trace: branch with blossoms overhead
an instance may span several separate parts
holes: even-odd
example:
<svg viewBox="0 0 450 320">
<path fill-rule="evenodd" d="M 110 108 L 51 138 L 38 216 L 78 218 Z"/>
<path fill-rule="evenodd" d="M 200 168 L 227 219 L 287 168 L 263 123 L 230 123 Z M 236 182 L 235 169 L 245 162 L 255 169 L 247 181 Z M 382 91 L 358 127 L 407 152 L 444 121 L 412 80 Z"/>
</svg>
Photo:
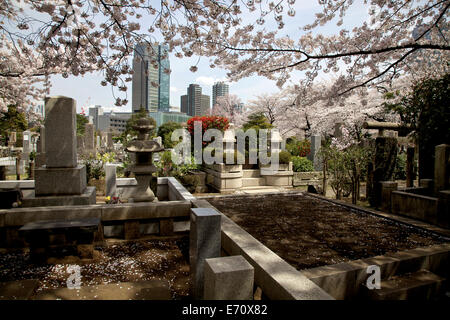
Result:
<svg viewBox="0 0 450 320">
<path fill-rule="evenodd" d="M 160 1 L 142 0 L 0 0 L 0 110 L 12 103 L 23 105 L 48 93 L 49 77 L 55 74 L 76 76 L 99 71 L 103 73 L 102 85 L 112 85 L 116 106 L 128 104 L 127 94 L 128 84 L 132 78 L 131 58 L 137 43 L 147 44 L 150 50 L 155 42 L 165 42 L 177 58 L 205 56 L 211 59 L 210 67 L 225 68 L 231 81 L 257 74 L 275 80 L 280 87 L 289 80 L 293 71 L 303 72 L 305 83 L 311 86 L 320 74 L 333 73 L 336 79 L 322 96 L 329 98 L 349 95 L 353 90 L 383 85 L 405 74 L 414 74 L 418 76 L 436 76 L 449 71 L 449 12 L 450 0 L 413 1 L 407 0 L 370 1 L 369 20 L 350 30 L 343 28 L 343 21 L 355 1 L 319 0 L 321 8 L 312 24 L 303 26 L 303 34 L 288 37 L 280 33 L 287 24 L 293 23 L 299 1 L 291 0 L 164 0 Z M 321 26 L 336 23 L 336 32 L 329 36 L 311 32 Z M 192 72 L 197 71 L 198 66 L 190 66 Z M 44 81 L 43 89 L 36 85 Z"/>
</svg>

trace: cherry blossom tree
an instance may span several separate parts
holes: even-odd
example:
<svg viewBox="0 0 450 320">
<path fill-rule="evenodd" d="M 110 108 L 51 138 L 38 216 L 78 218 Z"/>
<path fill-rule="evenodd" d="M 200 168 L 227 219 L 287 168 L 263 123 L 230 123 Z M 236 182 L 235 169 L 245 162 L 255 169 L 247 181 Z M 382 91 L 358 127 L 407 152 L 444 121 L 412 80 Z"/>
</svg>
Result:
<svg viewBox="0 0 450 320">
<path fill-rule="evenodd" d="M 285 137 L 294 136 L 303 130 L 303 122 L 298 116 L 299 111 L 295 104 L 296 96 L 291 94 L 288 90 L 283 90 L 274 94 L 264 94 L 258 95 L 253 99 L 248 102 L 246 111 L 247 115 L 257 113 L 262 113 L 267 118 L 269 123 L 277 127 L 281 135 Z"/>
<path fill-rule="evenodd" d="M 236 95 L 232 94 L 228 94 L 226 95 L 217 97 L 216 103 L 213 107 L 211 111 L 211 115 L 225 117 L 229 119 L 230 123 L 233 123 L 236 127 L 240 127 L 243 123 L 245 118 L 245 110 L 243 110 L 240 98 Z"/>
<path fill-rule="evenodd" d="M 0 0 L 0 109 L 11 103 L 23 104 L 44 93 L 47 88 L 49 76 L 53 74 L 79 75 L 98 70 L 103 71 L 102 85 L 112 85 L 116 97 L 116 105 L 125 105 L 127 85 L 131 80 L 130 58 L 137 43 L 144 43 L 150 47 L 156 42 L 166 42 L 177 57 L 210 56 L 211 67 L 223 67 L 232 81 L 255 74 L 276 80 L 280 87 L 289 80 L 293 71 L 301 72 L 304 76 L 299 86 L 310 88 L 319 75 L 333 73 L 337 78 L 327 90 L 326 98 L 349 96 L 354 89 L 381 86 L 404 74 L 414 74 L 420 77 L 426 74 L 436 76 L 448 71 L 449 49 L 448 39 L 450 30 L 448 16 L 450 0 L 413 1 L 409 0 L 364 0 L 364 4 L 371 4 L 367 20 L 350 30 L 343 27 L 346 15 L 355 5 L 355 1 L 319 0 L 321 8 L 312 23 L 306 25 L 296 34 L 283 33 L 284 25 L 298 22 L 292 18 L 300 7 L 300 0 L 187 0 L 165 0 L 159 1 L 138 0 Z M 334 35 L 320 34 L 320 26 L 336 24 Z M 35 86 L 37 81 L 44 81 L 44 89 Z M 190 70 L 195 72 L 198 66 L 192 66 Z"/>
</svg>

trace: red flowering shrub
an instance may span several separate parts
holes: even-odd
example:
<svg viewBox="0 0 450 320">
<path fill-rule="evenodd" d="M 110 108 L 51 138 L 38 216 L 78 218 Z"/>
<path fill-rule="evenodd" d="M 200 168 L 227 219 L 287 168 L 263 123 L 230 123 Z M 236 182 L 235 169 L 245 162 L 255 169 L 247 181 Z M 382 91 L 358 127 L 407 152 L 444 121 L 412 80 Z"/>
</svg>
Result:
<svg viewBox="0 0 450 320">
<path fill-rule="evenodd" d="M 191 135 L 194 135 L 194 122 L 198 121 L 202 123 L 202 135 L 209 129 L 217 129 L 223 131 L 225 131 L 229 126 L 229 121 L 227 118 L 219 116 L 197 116 L 190 118 L 187 122 L 187 128 Z"/>
<path fill-rule="evenodd" d="M 223 132 L 224 131 L 229 128 L 229 121 L 227 118 L 219 116 L 198 116 L 190 118 L 187 122 L 187 128 L 192 137 L 194 134 L 194 124 L 197 120 L 198 121 L 202 123 L 202 135 L 209 129 L 217 129 Z M 204 147 L 208 143 L 204 141 L 202 143 Z"/>
<path fill-rule="evenodd" d="M 286 149 L 294 156 L 305 157 L 309 154 L 311 150 L 311 146 L 310 141 L 305 139 L 305 140 L 300 141 L 296 140 L 291 141 L 288 145 L 287 143 Z"/>
</svg>

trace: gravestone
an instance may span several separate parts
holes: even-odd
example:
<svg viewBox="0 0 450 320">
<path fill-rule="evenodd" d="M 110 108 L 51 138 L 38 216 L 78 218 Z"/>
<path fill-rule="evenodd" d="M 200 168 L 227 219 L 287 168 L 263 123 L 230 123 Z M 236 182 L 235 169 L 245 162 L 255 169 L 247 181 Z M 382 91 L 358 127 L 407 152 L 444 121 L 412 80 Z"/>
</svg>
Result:
<svg viewBox="0 0 450 320">
<path fill-rule="evenodd" d="M 117 193 L 116 186 L 116 165 L 107 163 L 105 166 L 105 181 L 106 189 L 105 194 L 106 196 L 115 197 Z"/>
<path fill-rule="evenodd" d="M 221 215 L 215 210 L 211 208 L 192 208 L 190 218 L 190 242 L 189 253 L 191 270 L 193 294 L 195 299 L 202 299 L 204 292 L 204 271 L 205 259 L 220 257 L 221 243 Z"/>
<path fill-rule="evenodd" d="M 112 132 L 107 132 L 107 136 L 106 140 L 107 138 L 106 146 L 108 151 L 112 151 L 114 148 L 114 146 L 112 136 Z"/>
<path fill-rule="evenodd" d="M 10 132 L 9 136 L 8 145 L 10 147 L 14 147 L 16 143 L 17 135 L 17 133 L 13 131 L 14 132 Z"/>
<path fill-rule="evenodd" d="M 318 155 L 319 150 L 321 147 L 321 136 L 319 135 L 315 135 L 311 136 L 311 146 L 310 153 L 307 157 L 309 160 L 313 162 L 314 170 L 317 171 L 321 171 L 322 169 L 322 163 L 319 158 Z"/>
<path fill-rule="evenodd" d="M 22 159 L 28 162 L 30 153 L 32 150 L 31 132 L 27 130 L 25 131 L 23 131 L 23 144 Z"/>
<path fill-rule="evenodd" d="M 57 96 L 45 98 L 45 135 L 44 133 L 45 166 L 35 169 L 35 194 L 24 200 L 24 206 L 62 205 L 69 204 L 88 204 L 95 203 L 95 187 L 86 188 L 86 166 L 77 164 L 76 127 L 76 103 L 74 99 L 68 97 Z"/>
<path fill-rule="evenodd" d="M 94 152 L 95 148 L 95 138 L 94 133 L 95 135 L 94 129 L 94 125 L 91 123 L 86 123 L 85 125 L 84 142 L 84 146 L 85 152 L 89 153 L 90 152 Z"/>
</svg>

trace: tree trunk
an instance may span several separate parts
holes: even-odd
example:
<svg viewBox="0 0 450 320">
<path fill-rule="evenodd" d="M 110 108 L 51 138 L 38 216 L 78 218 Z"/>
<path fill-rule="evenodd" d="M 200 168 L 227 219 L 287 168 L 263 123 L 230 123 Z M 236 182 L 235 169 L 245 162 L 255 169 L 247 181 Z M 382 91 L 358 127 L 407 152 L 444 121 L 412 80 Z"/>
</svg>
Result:
<svg viewBox="0 0 450 320">
<path fill-rule="evenodd" d="M 323 192 L 323 196 L 326 197 L 327 191 L 327 160 L 323 161 L 323 187 L 322 185 Z"/>
<path fill-rule="evenodd" d="M 407 150 L 406 172 L 406 187 L 413 187 L 414 185 L 414 178 L 415 180 L 414 173 L 414 155 L 415 151 L 414 147 L 408 147 Z"/>
<path fill-rule="evenodd" d="M 16 159 L 16 180 L 20 180 L 20 161 L 21 157 L 19 156 L 17 156 Z"/>
</svg>

